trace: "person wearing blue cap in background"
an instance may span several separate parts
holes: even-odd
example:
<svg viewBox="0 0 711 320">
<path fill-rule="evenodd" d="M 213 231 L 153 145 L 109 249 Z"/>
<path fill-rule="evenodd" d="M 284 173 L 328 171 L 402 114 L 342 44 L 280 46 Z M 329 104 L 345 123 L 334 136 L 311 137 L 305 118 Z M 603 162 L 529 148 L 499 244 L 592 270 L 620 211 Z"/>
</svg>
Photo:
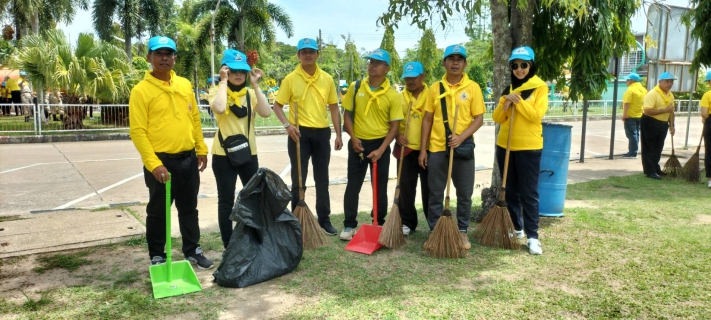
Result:
<svg viewBox="0 0 711 320">
<path fill-rule="evenodd" d="M 641 150 L 643 171 L 646 176 L 653 179 L 660 180 L 663 173 L 659 164 L 667 133 L 667 129 L 672 136 L 675 134 L 674 119 L 674 97 L 671 91 L 675 79 L 674 75 L 668 72 L 663 72 L 659 78 L 658 85 L 648 92 L 644 100 L 644 108 L 641 120 Z"/>
<path fill-rule="evenodd" d="M 399 123 L 403 119 L 402 104 L 402 96 L 392 87 L 386 76 L 390 70 L 391 60 L 390 54 L 386 50 L 378 49 L 368 55 L 368 75 L 365 79 L 351 83 L 343 101 L 344 115 L 344 127 L 350 138 L 348 145 L 348 180 L 344 196 L 344 229 L 339 236 L 340 240 L 349 241 L 356 232 L 359 195 L 368 168 L 372 171 L 372 163 L 377 161 L 377 171 L 378 189 L 377 202 L 379 226 L 384 223 L 388 205 L 387 192 L 390 158 L 390 145 L 398 131 Z"/>
<path fill-rule="evenodd" d="M 542 120 L 548 108 L 548 85 L 536 75 L 535 52 L 528 46 L 513 49 L 509 61 L 509 65 L 511 72 L 511 85 L 504 89 L 492 117 L 495 122 L 501 125 L 496 144 L 496 158 L 499 169 L 499 173 L 502 179 L 505 164 L 506 148 L 510 149 L 506 186 L 506 201 L 517 239 L 527 237 L 527 244 L 530 254 L 539 255 L 543 253 L 538 236 L 539 222 L 539 203 L 538 186 L 543 145 L 542 130 Z M 514 108 L 516 112 L 511 123 L 512 112 Z"/>
<path fill-rule="evenodd" d="M 709 116 L 709 112 L 711 111 L 711 90 L 705 93 L 702 98 L 700 104 L 701 110 L 700 112 L 702 119 L 704 131 L 703 132 L 705 142 L 704 146 L 705 150 L 705 158 L 704 163 L 706 174 L 707 179 L 708 177 L 708 182 L 707 186 L 711 189 L 711 126 L 707 127 L 705 124 L 705 122 Z M 711 71 L 708 71 L 704 80 L 707 84 L 707 85 L 711 86 Z"/>
<path fill-rule="evenodd" d="M 636 159 L 637 157 L 640 135 L 641 118 L 643 113 L 644 99 L 648 92 L 639 82 L 641 80 L 639 75 L 635 73 L 630 73 L 627 77 L 627 90 L 623 96 L 622 102 L 623 104 L 623 111 L 621 119 L 624 123 L 625 133 L 628 140 L 628 152 L 622 156 L 627 159 Z"/>
<path fill-rule="evenodd" d="M 431 86 L 428 100 L 425 105 L 425 113 L 422 126 L 421 146 L 429 144 L 428 153 L 424 147 L 420 149 L 418 160 L 420 167 L 428 169 L 428 182 L 430 190 L 429 207 L 427 217 L 430 230 L 434 229 L 443 212 L 443 203 L 448 171 L 450 149 L 471 150 L 471 153 L 464 156 L 455 155 L 452 164 L 452 182 L 456 189 L 457 203 L 457 221 L 463 248 L 470 250 L 471 246 L 467 233 L 471 217 L 471 197 L 473 193 L 475 168 L 473 135 L 482 126 L 485 109 L 484 99 L 479 84 L 469 79 L 466 73 L 467 65 L 467 51 L 462 45 L 450 45 L 445 50 L 442 64 L 447 72 L 442 79 Z M 443 121 L 446 115 L 448 122 Z"/>
<path fill-rule="evenodd" d="M 398 167 L 402 163 L 402 171 L 400 175 L 400 192 L 398 204 L 403 225 L 403 232 L 406 236 L 415 231 L 418 223 L 415 201 L 417 190 L 417 181 L 419 175 L 421 190 L 421 197 L 424 214 L 427 218 L 429 198 L 428 172 L 426 168 L 420 167 L 418 161 L 420 150 L 427 149 L 427 145 L 421 145 L 422 122 L 425 104 L 428 99 L 430 92 L 424 81 L 426 75 L 420 62 L 407 62 L 403 68 L 402 78 L 405 82 L 405 89 L 401 93 L 403 100 L 402 110 L 407 120 L 400 122 L 399 129 L 396 139 L 396 146 L 392 153 L 395 158 L 400 157 L 400 148 L 405 148 L 403 158 L 398 160 Z M 409 121 L 406 132 L 406 121 Z"/>
<path fill-rule="evenodd" d="M 166 192 L 165 183 L 170 179 L 172 183 L 171 194 L 175 200 L 182 239 L 182 251 L 187 259 L 202 269 L 213 268 L 213 262 L 205 257 L 199 244 L 200 230 L 198 219 L 197 200 L 200 182 L 200 174 L 206 167 L 208 149 L 203 138 L 199 108 L 190 82 L 185 78 L 177 76 L 173 70 L 176 59 L 176 45 L 172 39 L 161 36 L 149 38 L 147 60 L 152 65 L 152 70 L 145 73 L 144 79 L 131 90 L 129 102 L 130 136 L 142 159 L 145 183 L 149 191 L 149 199 L 146 209 L 146 237 L 151 265 L 165 263 L 165 235 Z"/>
<path fill-rule="evenodd" d="M 265 118 L 271 114 L 271 109 L 264 94 L 259 88 L 259 81 L 264 73 L 259 69 L 253 69 L 248 65 L 246 54 L 233 49 L 226 49 L 221 62 L 219 86 L 210 89 L 208 100 L 217 120 L 218 131 L 213 140 L 212 149 L 212 167 L 215 177 L 218 194 L 218 223 L 224 248 L 228 246 L 233 230 L 233 221 L 229 218 L 234 207 L 236 183 L 238 175 L 243 187 L 259 169 L 255 129 L 256 113 Z M 226 154 L 223 142 L 238 134 L 248 142 L 252 158 L 240 164 L 230 162 Z M 246 88 L 248 77 L 252 88 Z"/>
<path fill-rule="evenodd" d="M 309 160 L 312 160 L 313 175 L 316 193 L 316 209 L 319 225 L 326 234 L 336 236 L 337 230 L 331 225 L 330 216 L 329 169 L 331 154 L 331 147 L 330 143 L 331 133 L 327 110 L 329 111 L 336 136 L 332 148 L 337 151 L 342 148 L 341 120 L 337 92 L 331 75 L 319 68 L 317 61 L 319 56 L 318 43 L 315 39 L 304 38 L 298 41 L 297 48 L 297 57 L 300 63 L 294 70 L 283 79 L 273 105 L 274 113 L 283 124 L 289 136 L 287 140 L 287 147 L 291 165 L 292 194 L 291 209 L 294 210 L 298 204 L 300 196 L 296 142 L 299 140 L 301 160 L 301 172 L 304 185 L 302 191 L 306 190 L 305 183 L 307 178 Z M 289 119 L 284 115 L 283 106 L 287 104 L 294 112 L 290 112 Z M 298 129 L 294 116 L 298 112 Z"/>
</svg>

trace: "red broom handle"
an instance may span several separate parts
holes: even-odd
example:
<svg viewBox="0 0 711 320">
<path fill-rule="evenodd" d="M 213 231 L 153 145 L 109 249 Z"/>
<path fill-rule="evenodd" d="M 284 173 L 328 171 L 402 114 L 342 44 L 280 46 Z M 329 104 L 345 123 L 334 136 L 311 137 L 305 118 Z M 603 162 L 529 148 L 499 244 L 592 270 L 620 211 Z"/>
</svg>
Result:
<svg viewBox="0 0 711 320">
<path fill-rule="evenodd" d="M 376 226 L 378 225 L 378 190 L 377 167 L 377 161 L 373 161 L 375 162 L 372 162 L 372 168 L 371 172 L 372 176 L 373 192 L 374 205 L 373 210 L 373 225 Z"/>
</svg>

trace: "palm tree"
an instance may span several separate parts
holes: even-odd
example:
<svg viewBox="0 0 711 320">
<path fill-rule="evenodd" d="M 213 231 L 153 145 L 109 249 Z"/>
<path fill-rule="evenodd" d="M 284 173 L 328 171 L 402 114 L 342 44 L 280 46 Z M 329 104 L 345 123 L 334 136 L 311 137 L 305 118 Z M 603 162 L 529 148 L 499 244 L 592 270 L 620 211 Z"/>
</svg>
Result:
<svg viewBox="0 0 711 320">
<path fill-rule="evenodd" d="M 172 5 L 173 1 L 167 6 L 166 1 L 154 0 L 94 0 L 92 8 L 93 24 L 94 28 L 100 39 L 108 42 L 113 40 L 112 31 L 115 17 L 119 20 L 124 36 L 124 44 L 125 52 L 129 62 L 132 60 L 131 43 L 133 37 L 140 37 L 146 30 L 151 34 L 158 34 L 161 30 L 162 22 L 167 21 L 168 9 Z"/>
<path fill-rule="evenodd" d="M 15 32 L 16 40 L 20 40 L 26 29 L 31 31 L 32 34 L 54 29 L 59 22 L 70 23 L 76 13 L 77 9 L 88 10 L 88 0 L 0 0 L 0 8 L 3 8 L 0 14 L 0 18 L 11 18 L 15 27 Z"/>
<path fill-rule="evenodd" d="M 265 43 L 273 43 L 276 37 L 275 25 L 285 32 L 289 38 L 293 35 L 293 26 L 290 18 L 283 8 L 266 0 L 223 0 L 215 18 L 215 44 L 227 39 L 228 46 L 236 47 L 244 52 L 245 48 L 259 48 Z M 217 2 L 216 0 L 203 0 L 193 4 L 193 17 L 201 17 L 199 24 L 199 34 L 195 44 L 200 48 L 208 48 L 210 43 L 210 19 Z"/>
</svg>

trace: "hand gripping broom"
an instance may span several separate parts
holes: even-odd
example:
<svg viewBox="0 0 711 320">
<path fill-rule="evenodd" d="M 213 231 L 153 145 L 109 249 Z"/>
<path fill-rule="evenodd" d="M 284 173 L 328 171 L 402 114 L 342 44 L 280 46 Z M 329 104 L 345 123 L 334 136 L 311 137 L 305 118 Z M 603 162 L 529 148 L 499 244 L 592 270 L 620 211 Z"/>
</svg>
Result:
<svg viewBox="0 0 711 320">
<path fill-rule="evenodd" d="M 515 229 L 509 213 L 505 199 L 507 174 L 510 155 L 510 144 L 515 114 L 515 109 L 512 105 L 512 110 L 509 125 L 504 167 L 498 169 L 503 170 L 502 188 L 501 186 L 498 202 L 495 205 L 487 214 L 479 225 L 475 228 L 474 237 L 481 245 L 492 247 L 500 247 L 506 249 L 519 249 L 519 244 L 515 237 Z"/>
<path fill-rule="evenodd" d="M 454 150 L 450 148 L 448 171 L 446 185 L 445 206 L 443 211 L 427 241 L 424 245 L 425 252 L 430 256 L 438 258 L 462 258 L 466 256 L 466 251 L 463 247 L 462 239 L 459 234 L 459 230 L 456 222 L 449 207 L 450 203 L 450 186 L 452 170 Z M 458 108 L 455 103 L 455 110 L 454 119 L 451 132 L 455 133 L 456 129 L 458 113 Z"/>
<path fill-rule="evenodd" d="M 699 145 L 698 145 L 695 153 L 687 162 L 684 166 L 681 171 L 681 176 L 688 181 L 691 182 L 697 183 L 700 177 L 699 162 L 699 154 L 701 145 L 703 141 L 705 129 L 705 122 L 704 124 L 701 136 Z"/>
<path fill-rule="evenodd" d="M 318 222 L 304 200 L 305 196 L 305 188 L 303 187 L 301 162 L 300 139 L 297 139 L 296 144 L 297 169 L 299 188 L 299 202 L 293 212 L 301 224 L 303 243 L 304 249 L 309 250 L 321 247 L 325 244 L 325 237 Z M 298 131 L 299 126 L 297 106 L 293 108 L 294 113 L 295 125 Z"/>
<path fill-rule="evenodd" d="M 400 153 L 397 177 L 397 183 L 394 197 L 394 201 L 387 219 L 383 226 L 383 229 L 378 240 L 379 243 L 388 248 L 394 249 L 402 246 L 405 242 L 405 238 L 402 229 L 402 222 L 399 210 L 400 176 L 401 176 L 405 146 L 402 146 Z M 409 126 L 410 114 L 412 107 L 412 103 L 409 104 L 404 132 L 407 136 Z"/>
</svg>

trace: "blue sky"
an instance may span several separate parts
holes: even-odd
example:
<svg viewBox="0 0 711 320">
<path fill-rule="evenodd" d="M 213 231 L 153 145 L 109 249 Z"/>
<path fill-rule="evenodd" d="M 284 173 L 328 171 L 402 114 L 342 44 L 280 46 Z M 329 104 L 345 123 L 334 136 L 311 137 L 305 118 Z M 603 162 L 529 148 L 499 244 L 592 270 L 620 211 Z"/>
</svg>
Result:
<svg viewBox="0 0 711 320">
<path fill-rule="evenodd" d="M 283 32 L 279 31 L 277 35 L 277 40 L 295 45 L 298 39 L 306 37 L 316 38 L 320 28 L 325 42 L 334 42 L 341 48 L 345 42 L 340 37 L 349 33 L 359 49 L 364 48 L 369 51 L 377 48 L 382 38 L 383 28 L 376 27 L 376 19 L 387 10 L 388 0 L 334 0 L 330 1 L 310 0 L 271 0 L 284 8 L 292 18 L 294 33 L 293 38 L 287 38 Z M 449 28 L 443 31 L 438 23 L 435 29 L 437 43 L 440 48 L 448 45 L 467 41 L 462 21 L 457 16 Z M 421 36 L 421 31 L 407 22 L 401 22 L 395 34 L 395 44 L 398 52 L 403 56 L 407 48 L 413 48 Z M 59 26 L 70 38 L 73 43 L 80 32 L 92 32 L 91 15 L 87 10 L 78 13 L 72 24 Z M 633 32 L 646 32 L 646 15 L 640 11 L 633 17 Z M 669 0 L 661 1 L 671 5 L 688 6 L 688 0 Z"/>
</svg>

